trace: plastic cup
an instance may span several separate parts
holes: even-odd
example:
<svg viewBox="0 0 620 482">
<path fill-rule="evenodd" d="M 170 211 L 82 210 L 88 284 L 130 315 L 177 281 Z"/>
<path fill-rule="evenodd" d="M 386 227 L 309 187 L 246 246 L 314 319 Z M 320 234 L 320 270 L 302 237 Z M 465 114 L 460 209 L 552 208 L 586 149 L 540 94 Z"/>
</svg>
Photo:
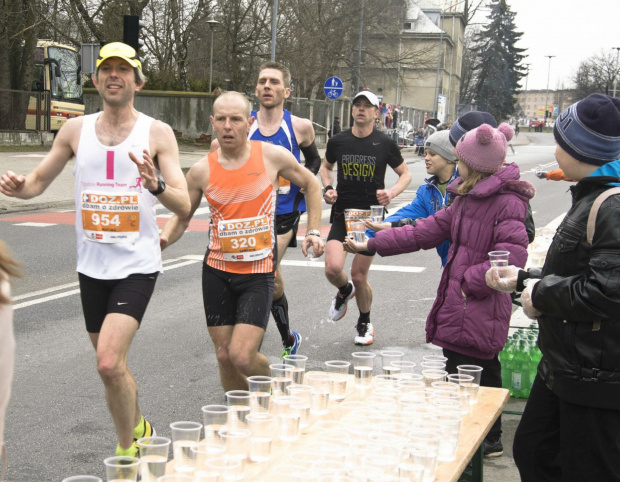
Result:
<svg viewBox="0 0 620 482">
<path fill-rule="evenodd" d="M 308 357 L 303 355 L 285 355 L 283 358 L 284 364 L 294 366 L 292 375 L 293 383 L 299 384 L 303 384 L 305 370 Z"/>
<path fill-rule="evenodd" d="M 87 475 L 79 475 L 77 476 L 73 476 L 63 479 L 63 481 L 61 482 L 104 482 L 98 477 Z"/>
<path fill-rule="evenodd" d="M 302 385 L 292 384 L 287 387 L 287 395 L 294 396 L 299 398 L 302 400 L 298 404 L 300 412 L 300 421 L 299 425 L 301 430 L 309 426 L 310 412 L 313 402 L 314 388 L 308 385 Z"/>
<path fill-rule="evenodd" d="M 270 404 L 270 397 L 273 379 L 271 377 L 263 376 L 250 376 L 248 379 L 249 391 L 251 394 L 251 402 L 250 400 L 251 413 L 262 412 L 268 412 Z"/>
<path fill-rule="evenodd" d="M 170 438 L 154 436 L 155 437 L 147 437 L 138 439 L 136 443 L 138 445 L 140 457 L 140 474 L 142 482 L 156 482 L 158 477 L 164 476 L 169 454 L 169 450 L 171 443 Z"/>
<path fill-rule="evenodd" d="M 332 379 L 330 391 L 330 398 L 335 401 L 341 401 L 345 398 L 349 369 L 351 363 L 347 361 L 332 360 L 325 362 L 327 368 L 327 372 L 332 375 Z"/>
<path fill-rule="evenodd" d="M 300 433 L 301 410 L 303 403 L 303 398 L 295 396 L 286 396 L 282 395 L 274 398 L 273 403 L 275 407 L 275 411 L 279 422 L 279 439 L 288 442 L 298 440 Z"/>
<path fill-rule="evenodd" d="M 426 369 L 422 371 L 423 377 L 427 387 L 431 387 L 433 382 L 440 381 L 445 381 L 447 375 L 447 371 L 440 369 Z"/>
<path fill-rule="evenodd" d="M 264 462 L 269 460 L 271 456 L 272 442 L 277 432 L 278 424 L 278 420 L 275 415 L 266 413 L 254 413 L 247 416 L 248 426 L 251 433 L 249 444 L 249 457 L 252 462 Z"/>
<path fill-rule="evenodd" d="M 162 476 L 157 479 L 157 482 L 185 482 L 194 481 L 194 477 L 192 476 L 180 474 L 169 474 L 171 475 L 166 475 Z"/>
<path fill-rule="evenodd" d="M 371 208 L 371 219 L 373 223 L 380 223 L 383 221 L 384 207 L 381 205 L 372 205 Z"/>
<path fill-rule="evenodd" d="M 191 454 L 191 447 L 199 442 L 202 428 L 202 424 L 196 422 L 186 421 L 175 422 L 170 424 L 172 435 L 173 454 L 175 471 L 178 473 L 187 473 L 194 471 L 194 466 Z"/>
<path fill-rule="evenodd" d="M 383 374 L 400 374 L 400 369 L 392 365 L 392 362 L 397 361 L 402 361 L 405 352 L 389 350 L 381 351 L 380 353 L 382 361 L 382 366 Z"/>
<path fill-rule="evenodd" d="M 409 375 L 413 374 L 416 366 L 415 362 L 403 360 L 397 360 L 395 361 L 391 361 L 390 364 L 392 368 L 396 368 L 398 371 L 395 373 L 400 373 L 401 376 L 408 378 L 410 378 Z"/>
<path fill-rule="evenodd" d="M 446 366 L 446 362 L 444 361 L 424 361 L 420 363 L 421 370 L 429 369 L 433 369 L 444 370 Z"/>
<path fill-rule="evenodd" d="M 107 458 L 103 461 L 106 469 L 106 477 L 108 482 L 114 482 L 137 481 L 138 471 L 140 463 L 138 458 L 126 456 L 116 456 Z"/>
<path fill-rule="evenodd" d="M 294 366 L 289 364 L 279 363 L 269 365 L 272 379 L 272 395 L 274 396 L 286 394 L 286 387 L 292 383 L 293 381 Z"/>
<path fill-rule="evenodd" d="M 220 474 L 217 480 L 220 481 L 241 480 L 244 476 L 244 465 L 242 468 L 242 463 L 239 458 L 229 455 L 223 455 L 223 456 L 212 459 L 206 462 L 206 466 L 207 470 Z"/>
<path fill-rule="evenodd" d="M 457 365 L 458 374 L 465 375 L 469 375 L 473 377 L 473 380 L 469 381 L 465 381 L 459 382 L 461 389 L 470 394 L 470 404 L 478 404 L 478 394 L 480 385 L 481 375 L 483 368 L 479 366 L 473 365 Z"/>
<path fill-rule="evenodd" d="M 246 428 L 246 418 L 251 409 L 251 401 L 252 397 L 251 392 L 244 390 L 233 390 L 225 393 L 225 397 L 229 408 L 228 419 L 228 427 L 233 428 Z"/>
<path fill-rule="evenodd" d="M 201 442 L 194 445 L 190 448 L 194 469 L 194 475 L 201 473 L 201 477 L 206 477 L 207 474 L 202 473 L 205 470 L 207 461 L 220 456 L 224 454 L 225 448 L 223 444 L 217 444 Z"/>
<path fill-rule="evenodd" d="M 205 436 L 205 442 L 212 443 L 222 443 L 218 433 L 220 429 L 227 426 L 228 422 L 229 407 L 226 405 L 207 405 L 202 407 Z"/>
<path fill-rule="evenodd" d="M 306 374 L 306 380 L 308 385 L 314 388 L 313 403 L 310 412 L 318 415 L 327 413 L 331 386 L 333 378 L 331 374 L 323 372 L 312 372 Z"/>
<path fill-rule="evenodd" d="M 375 353 L 365 352 L 356 352 L 352 354 L 354 369 L 354 379 L 356 388 L 361 389 L 370 389 L 372 386 L 372 377 L 374 365 Z"/>
<path fill-rule="evenodd" d="M 502 278 L 506 276 L 506 272 L 505 268 L 509 265 L 509 251 L 492 251 L 488 253 L 489 257 L 490 263 L 491 268 L 497 268 L 499 277 Z"/>
<path fill-rule="evenodd" d="M 351 224 L 353 237 L 354 241 L 361 243 L 363 243 L 366 239 L 365 235 L 366 225 L 362 222 L 355 222 Z"/>
<path fill-rule="evenodd" d="M 437 413 L 432 416 L 432 421 L 437 424 L 441 437 L 439 442 L 438 457 L 438 461 L 447 462 L 455 460 L 462 417 L 462 414 L 453 411 L 448 413 Z"/>
<path fill-rule="evenodd" d="M 244 475 L 246 463 L 249 452 L 249 445 L 251 434 L 250 429 L 224 428 L 220 433 L 225 446 L 225 457 L 231 457 L 240 462 L 239 473 L 239 479 L 228 479 L 231 480 L 240 480 Z"/>
</svg>

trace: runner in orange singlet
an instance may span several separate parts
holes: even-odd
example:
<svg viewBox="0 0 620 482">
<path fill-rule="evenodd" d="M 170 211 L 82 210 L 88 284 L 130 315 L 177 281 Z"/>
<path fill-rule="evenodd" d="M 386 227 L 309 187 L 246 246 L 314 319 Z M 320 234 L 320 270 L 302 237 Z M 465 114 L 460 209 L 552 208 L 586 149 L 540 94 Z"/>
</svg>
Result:
<svg viewBox="0 0 620 482">
<path fill-rule="evenodd" d="M 302 244 L 302 251 L 305 256 L 310 245 L 316 256 L 321 256 L 325 247 L 319 233 L 322 204 L 320 186 L 313 174 L 302 166 L 289 151 L 267 143 L 247 140 L 247 136 L 253 120 L 250 115 L 250 104 L 243 95 L 235 92 L 228 92 L 218 97 L 213 106 L 212 127 L 220 147 L 196 163 L 187 174 L 192 213 L 184 219 L 174 215 L 163 229 L 160 238 L 162 249 L 178 240 L 186 229 L 204 194 L 209 202 L 212 216 L 210 241 L 203 267 L 203 298 L 209 334 L 213 341 L 218 362 L 222 386 L 226 390 L 247 389 L 247 376 L 269 374 L 269 361 L 259 351 L 269 316 L 273 293 L 276 240 L 274 225 L 279 175 L 305 189 L 308 218 L 307 234 Z"/>
</svg>

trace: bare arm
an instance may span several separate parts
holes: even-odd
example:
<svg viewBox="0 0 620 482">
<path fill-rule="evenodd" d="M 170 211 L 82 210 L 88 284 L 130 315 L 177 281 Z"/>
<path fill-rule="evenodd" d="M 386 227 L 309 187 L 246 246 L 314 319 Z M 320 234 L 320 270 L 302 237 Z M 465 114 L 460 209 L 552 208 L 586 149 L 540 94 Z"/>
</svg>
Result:
<svg viewBox="0 0 620 482">
<path fill-rule="evenodd" d="M 190 205 L 188 216 L 182 217 L 176 214 L 171 217 L 162 230 L 160 237 L 160 245 L 162 250 L 177 241 L 183 235 L 189 224 L 192 217 L 196 210 L 200 205 L 203 194 L 203 186 L 207 187 L 209 180 L 209 174 L 207 157 L 204 157 L 191 168 L 186 177 L 189 195 Z"/>
<path fill-rule="evenodd" d="M 176 139 L 170 126 L 159 121 L 154 121 L 151 126 L 150 135 L 150 147 L 151 153 L 144 151 L 141 160 L 134 153 L 130 153 L 130 157 L 137 166 L 141 176 L 143 187 L 152 191 L 156 191 L 158 181 L 154 171 L 154 160 L 156 160 L 163 179 L 166 185 L 165 191 L 157 196 L 158 200 L 168 209 L 182 217 L 189 215 L 190 203 L 187 188 L 187 184 L 180 167 L 178 147 Z"/>
<path fill-rule="evenodd" d="M 323 186 L 325 188 L 329 186 L 333 186 L 334 178 L 334 165 L 325 159 L 320 169 L 320 175 Z M 337 190 L 333 189 L 326 191 L 323 197 L 326 203 L 331 204 L 335 204 L 337 197 Z"/>
<path fill-rule="evenodd" d="M 382 190 L 377 190 L 377 199 L 381 205 L 387 206 L 393 198 L 397 196 L 405 190 L 409 185 L 411 181 L 411 175 L 407 165 L 404 161 L 396 168 L 394 170 L 399 176 L 398 180 L 391 188 Z"/>
<path fill-rule="evenodd" d="M 263 144 L 263 151 L 271 166 L 277 171 L 276 176 L 281 176 L 304 189 L 306 193 L 307 221 L 307 230 L 320 230 L 322 209 L 321 190 L 319 183 L 315 176 L 308 170 L 301 166 L 290 152 L 281 147 L 268 144 Z M 322 255 L 324 249 L 324 245 L 320 236 L 307 236 L 302 245 L 302 253 L 307 256 L 307 249 L 309 245 L 313 246 L 314 252 L 317 257 Z"/>
<path fill-rule="evenodd" d="M 25 176 L 17 174 L 12 171 L 7 171 L 0 179 L 0 192 L 8 196 L 23 199 L 30 199 L 41 194 L 60 173 L 76 152 L 83 119 L 77 118 L 68 121 L 59 131 L 54 141 L 51 149 L 41 162 L 32 172 Z"/>
</svg>

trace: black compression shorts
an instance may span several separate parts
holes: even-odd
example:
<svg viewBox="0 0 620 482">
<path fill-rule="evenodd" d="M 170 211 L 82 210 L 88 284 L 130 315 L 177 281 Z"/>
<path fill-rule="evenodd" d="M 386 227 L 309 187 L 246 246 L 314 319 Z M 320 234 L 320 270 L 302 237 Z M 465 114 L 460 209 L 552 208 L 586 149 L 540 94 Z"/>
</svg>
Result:
<svg viewBox="0 0 620 482">
<path fill-rule="evenodd" d="M 291 239 L 287 247 L 297 247 L 297 234 L 301 213 L 300 211 L 293 211 L 293 212 L 276 216 L 276 234 L 281 235 L 285 234 L 292 230 L 293 234 Z"/>
<path fill-rule="evenodd" d="M 99 333 L 106 316 L 111 313 L 119 313 L 133 317 L 140 324 L 152 295 L 159 272 L 149 274 L 133 274 L 126 278 L 115 280 L 103 280 L 94 278 L 78 273 L 82 306 L 88 333 Z"/>
<path fill-rule="evenodd" d="M 332 215 L 331 223 L 332 222 L 331 228 L 326 241 L 337 240 L 343 242 L 347 234 L 346 231 L 345 216 L 344 212 L 339 213 L 333 210 Z M 367 251 L 362 251 L 357 253 L 366 256 L 374 256 L 374 253 Z"/>
<path fill-rule="evenodd" d="M 242 323 L 260 327 L 266 329 L 269 318 L 273 296 L 274 278 L 274 273 L 241 274 L 231 273 L 212 268 L 203 262 L 202 282 L 203 302 L 208 327 L 212 327 Z"/>
</svg>

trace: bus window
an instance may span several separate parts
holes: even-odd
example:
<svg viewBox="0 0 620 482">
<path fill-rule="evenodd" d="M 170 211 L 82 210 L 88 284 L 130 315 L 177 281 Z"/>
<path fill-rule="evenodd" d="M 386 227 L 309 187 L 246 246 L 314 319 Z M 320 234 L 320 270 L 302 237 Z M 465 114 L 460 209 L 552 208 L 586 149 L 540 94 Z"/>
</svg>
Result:
<svg viewBox="0 0 620 482">
<path fill-rule="evenodd" d="M 48 55 L 49 59 L 55 59 L 60 71 L 60 75 L 55 75 L 57 70 L 52 62 L 51 68 L 52 76 L 51 90 L 53 98 L 72 101 L 81 101 L 82 95 L 82 88 L 78 78 L 80 69 L 79 57 L 77 52 L 64 48 L 50 46 L 48 49 Z"/>
</svg>

